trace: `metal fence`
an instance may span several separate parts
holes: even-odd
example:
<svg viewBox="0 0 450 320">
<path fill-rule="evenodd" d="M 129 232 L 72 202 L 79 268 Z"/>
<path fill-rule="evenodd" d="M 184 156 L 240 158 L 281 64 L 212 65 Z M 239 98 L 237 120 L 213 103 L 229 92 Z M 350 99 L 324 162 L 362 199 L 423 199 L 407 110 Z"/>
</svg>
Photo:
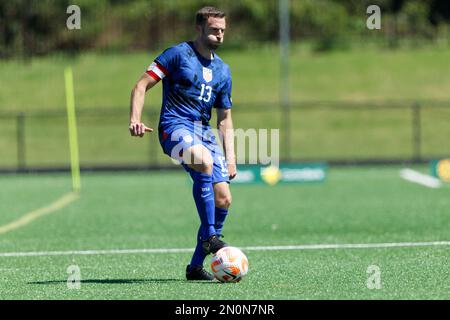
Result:
<svg viewBox="0 0 450 320">
<path fill-rule="evenodd" d="M 280 129 L 280 157 L 282 162 L 307 161 L 327 161 L 331 163 L 400 163 L 404 162 L 417 163 L 450 155 L 450 102 L 440 101 L 340 102 L 319 102 L 306 101 L 290 104 L 289 108 L 266 103 L 237 105 L 232 109 L 235 128 L 250 129 Z M 161 152 L 156 132 L 141 139 L 129 137 L 128 128 L 128 110 L 114 108 L 77 110 L 77 117 L 81 168 L 87 170 L 160 168 L 174 166 L 169 158 Z M 15 172 L 68 170 L 70 162 L 66 114 L 62 111 L 48 111 L 33 113 L 0 113 L 0 172 Z M 158 107 L 150 107 L 144 118 L 149 125 L 155 128 L 158 118 Z M 211 124 L 215 123 L 214 115 Z"/>
</svg>

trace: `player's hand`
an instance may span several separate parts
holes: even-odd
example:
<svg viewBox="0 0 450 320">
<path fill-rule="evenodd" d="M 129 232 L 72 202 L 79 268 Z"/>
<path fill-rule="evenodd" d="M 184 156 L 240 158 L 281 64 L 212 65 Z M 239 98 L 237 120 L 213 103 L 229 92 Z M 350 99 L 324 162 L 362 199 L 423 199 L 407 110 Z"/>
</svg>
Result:
<svg viewBox="0 0 450 320">
<path fill-rule="evenodd" d="M 153 129 L 146 126 L 145 125 L 144 123 L 140 122 L 130 122 L 129 129 L 131 136 L 136 136 L 143 137 L 146 131 L 147 132 L 153 132 Z"/>
<path fill-rule="evenodd" d="M 228 168 L 229 178 L 231 180 L 235 178 L 237 174 L 237 171 L 236 164 L 232 163 L 230 164 L 228 164 Z"/>
</svg>

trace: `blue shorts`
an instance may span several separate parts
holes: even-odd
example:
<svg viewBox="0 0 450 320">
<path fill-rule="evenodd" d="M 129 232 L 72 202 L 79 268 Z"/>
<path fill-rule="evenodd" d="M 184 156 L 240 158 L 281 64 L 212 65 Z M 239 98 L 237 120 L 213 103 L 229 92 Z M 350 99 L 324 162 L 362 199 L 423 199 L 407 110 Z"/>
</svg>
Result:
<svg viewBox="0 0 450 320">
<path fill-rule="evenodd" d="M 201 144 L 207 148 L 210 151 L 213 161 L 212 183 L 225 182 L 229 182 L 229 174 L 226 160 L 223 154 L 222 148 L 217 144 L 215 136 L 210 127 L 205 126 L 201 129 L 197 127 L 195 128 L 188 126 L 178 126 L 175 128 L 171 128 L 159 127 L 158 131 L 160 144 L 165 154 L 178 161 L 191 176 L 194 170 L 188 167 L 183 161 L 182 157 L 185 150 L 194 145 Z"/>
</svg>

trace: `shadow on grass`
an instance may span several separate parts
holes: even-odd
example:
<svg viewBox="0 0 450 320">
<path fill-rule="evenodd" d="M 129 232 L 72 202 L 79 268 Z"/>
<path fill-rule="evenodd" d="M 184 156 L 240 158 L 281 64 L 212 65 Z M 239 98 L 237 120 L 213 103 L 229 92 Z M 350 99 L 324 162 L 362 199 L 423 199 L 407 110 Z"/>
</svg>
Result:
<svg viewBox="0 0 450 320">
<path fill-rule="evenodd" d="M 213 284 L 220 283 L 215 281 L 188 281 L 184 279 L 175 279 L 167 278 L 165 279 L 90 279 L 80 280 L 80 284 L 132 284 L 155 283 L 172 283 L 179 282 L 192 283 Z M 62 284 L 66 284 L 68 280 L 49 280 L 47 281 L 43 281 L 27 282 L 27 284 L 36 285 L 43 285 Z"/>
</svg>

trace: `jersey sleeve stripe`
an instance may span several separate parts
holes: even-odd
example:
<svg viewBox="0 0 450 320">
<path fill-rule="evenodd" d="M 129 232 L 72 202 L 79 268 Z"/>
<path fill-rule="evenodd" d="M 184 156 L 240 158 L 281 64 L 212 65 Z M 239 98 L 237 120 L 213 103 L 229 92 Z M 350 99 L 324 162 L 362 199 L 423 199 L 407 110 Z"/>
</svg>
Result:
<svg viewBox="0 0 450 320">
<path fill-rule="evenodd" d="M 147 71 L 147 75 L 148 74 L 157 80 L 160 80 L 164 78 L 167 74 L 162 70 L 161 69 L 158 63 L 154 62 L 148 67 Z"/>
<path fill-rule="evenodd" d="M 155 62 L 156 64 L 160 71 L 161 70 L 164 74 L 165 75 L 167 75 L 165 76 L 169 75 L 169 73 L 167 69 L 157 61 L 155 59 Z"/>
<path fill-rule="evenodd" d="M 147 73 L 147 74 L 157 81 L 160 81 L 161 79 L 156 73 L 151 70 L 145 72 Z"/>
</svg>

